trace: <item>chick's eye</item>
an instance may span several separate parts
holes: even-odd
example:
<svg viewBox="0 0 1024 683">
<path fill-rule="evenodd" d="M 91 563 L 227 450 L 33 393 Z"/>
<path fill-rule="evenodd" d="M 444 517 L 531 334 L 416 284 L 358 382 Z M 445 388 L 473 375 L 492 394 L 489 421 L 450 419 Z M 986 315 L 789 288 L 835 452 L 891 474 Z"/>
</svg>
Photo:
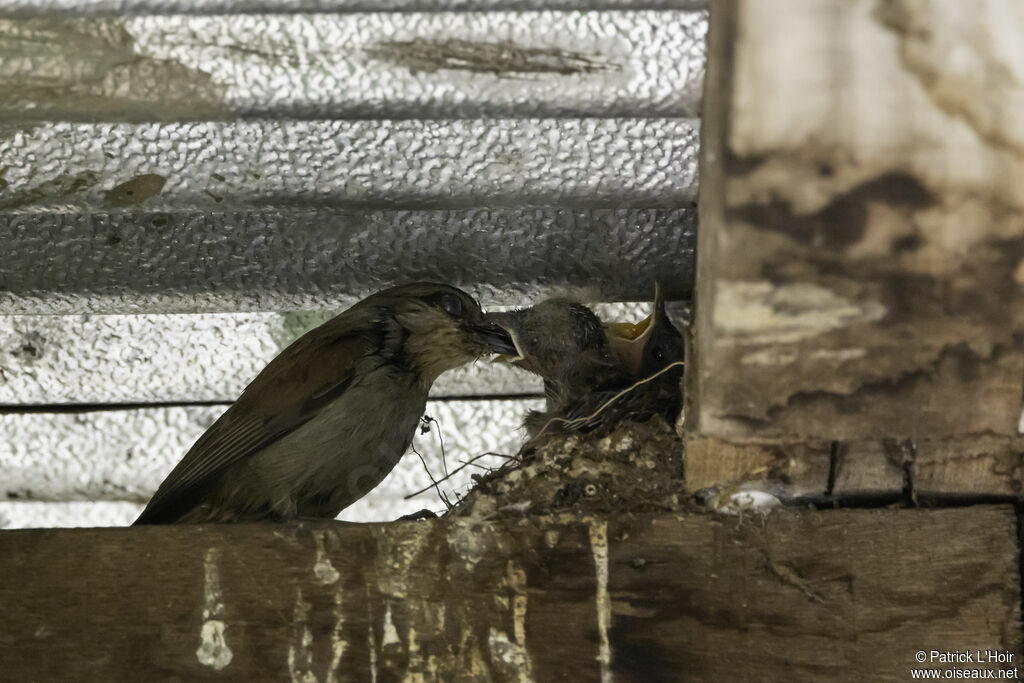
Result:
<svg viewBox="0 0 1024 683">
<path fill-rule="evenodd" d="M 455 296 L 450 294 L 446 294 L 441 297 L 440 303 L 445 312 L 454 317 L 462 316 L 463 308 L 461 300 Z"/>
</svg>

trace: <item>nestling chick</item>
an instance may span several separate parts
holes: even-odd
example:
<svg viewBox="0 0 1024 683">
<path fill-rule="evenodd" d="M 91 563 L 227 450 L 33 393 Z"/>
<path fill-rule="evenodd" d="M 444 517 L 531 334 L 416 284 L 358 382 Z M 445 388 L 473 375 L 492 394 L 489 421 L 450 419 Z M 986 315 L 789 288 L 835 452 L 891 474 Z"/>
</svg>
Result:
<svg viewBox="0 0 1024 683">
<path fill-rule="evenodd" d="M 529 308 L 503 313 L 490 313 L 487 317 L 508 330 L 516 346 L 518 356 L 506 360 L 543 378 L 547 400 L 545 412 L 532 411 L 524 422 L 531 438 L 543 432 L 588 431 L 599 428 L 604 431 L 627 419 L 642 421 L 658 413 L 673 421 L 681 407 L 681 365 L 666 371 L 649 381 L 637 384 L 683 358 L 683 337 L 668 319 L 659 287 L 656 292 L 654 313 L 637 325 L 623 323 L 603 324 L 591 310 L 581 304 L 562 299 L 547 300 Z"/>
<path fill-rule="evenodd" d="M 685 351 L 684 337 L 669 319 L 660 285 L 656 284 L 652 314 L 638 324 L 620 323 L 607 324 L 608 337 L 614 353 L 635 381 L 647 380 L 632 390 L 624 398 L 620 409 L 625 419 L 645 419 L 653 414 L 660 414 L 672 425 L 682 409 L 681 383 L 684 369 Z"/>
<path fill-rule="evenodd" d="M 440 374 L 489 353 L 514 352 L 508 333 L 486 319 L 478 304 L 463 291 L 441 284 L 415 283 L 378 292 L 295 341 L 266 366 L 225 413 L 207 430 L 166 478 L 135 524 L 193 523 L 332 518 L 381 482 L 410 446 L 432 384 Z"/>
<path fill-rule="evenodd" d="M 630 384 L 627 372 L 610 345 L 604 326 L 592 310 L 582 304 L 564 299 L 549 299 L 529 308 L 487 314 L 487 318 L 508 330 L 516 349 L 516 357 L 502 358 L 544 379 L 546 409 L 545 413 L 531 412 L 527 418 L 526 425 L 531 434 L 552 416 L 566 414 L 583 398 L 597 391 Z"/>
</svg>

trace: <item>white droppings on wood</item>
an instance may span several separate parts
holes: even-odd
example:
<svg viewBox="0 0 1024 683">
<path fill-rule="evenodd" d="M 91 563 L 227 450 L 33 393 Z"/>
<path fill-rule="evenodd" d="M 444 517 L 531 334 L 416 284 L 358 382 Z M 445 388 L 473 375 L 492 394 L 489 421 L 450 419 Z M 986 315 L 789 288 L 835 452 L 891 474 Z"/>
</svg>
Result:
<svg viewBox="0 0 1024 683">
<path fill-rule="evenodd" d="M 609 576 L 608 561 L 607 522 L 593 522 L 588 526 L 591 548 L 595 565 L 595 575 L 597 584 L 596 597 L 597 618 L 600 641 L 599 646 L 598 660 L 600 664 L 602 683 L 610 683 L 613 679 L 611 669 L 612 653 L 608 634 L 612 618 L 610 597 L 608 591 L 608 580 Z"/>
<path fill-rule="evenodd" d="M 333 566 L 326 552 L 325 543 L 325 532 L 321 530 L 313 532 L 317 548 L 315 562 L 313 568 L 313 572 L 317 582 L 321 585 L 326 585 L 334 583 L 338 581 L 340 577 L 339 573 Z"/>
<path fill-rule="evenodd" d="M 881 303 L 874 301 L 857 301 L 845 298 L 826 288 L 810 283 L 779 284 L 766 281 L 740 281 L 720 280 L 713 315 L 713 327 L 732 338 L 730 343 L 757 344 L 766 343 L 787 344 L 857 324 L 876 322 L 886 315 L 887 309 Z"/>
<path fill-rule="evenodd" d="M 425 678 L 423 672 L 423 661 L 417 639 L 416 630 L 411 624 L 408 631 L 408 662 L 406 674 L 403 678 L 403 683 L 425 683 Z"/>
<path fill-rule="evenodd" d="M 388 603 L 385 610 L 383 629 L 382 647 L 386 647 L 395 644 L 402 643 L 398 636 L 397 630 L 394 624 L 392 616 L 391 604 Z"/>
<path fill-rule="evenodd" d="M 532 673 L 532 665 L 526 645 L 525 623 L 527 607 L 527 580 L 525 571 L 509 559 L 507 570 L 509 584 L 513 592 L 512 608 L 513 618 L 513 633 L 517 650 L 516 661 L 519 672 L 519 682 L 524 683 L 533 680 Z"/>
<path fill-rule="evenodd" d="M 367 626 L 368 632 L 368 643 L 371 683 L 377 683 L 378 672 L 377 669 L 377 661 L 376 640 L 372 621 L 370 621 Z"/>
<path fill-rule="evenodd" d="M 336 683 L 341 660 L 348 645 L 343 636 L 344 618 L 342 588 L 339 584 L 334 594 L 334 603 L 333 614 L 335 618 L 335 624 L 331 634 L 331 642 L 332 658 L 330 667 L 327 674 L 326 683 Z"/>
<path fill-rule="evenodd" d="M 723 514 L 737 515 L 741 516 L 745 513 L 751 512 L 766 516 L 776 509 L 781 507 L 782 503 L 777 497 L 770 493 L 758 490 L 743 490 L 730 495 L 723 505 L 719 506 L 716 511 Z"/>
<path fill-rule="evenodd" d="M 407 597 L 408 579 L 421 554 L 428 548 L 430 543 L 429 534 L 424 533 L 423 526 L 415 524 L 395 525 L 384 530 L 377 528 L 374 532 L 378 550 L 376 564 L 378 589 L 384 596 L 402 599 Z"/>
<path fill-rule="evenodd" d="M 1019 419 L 1018 430 L 1019 434 L 1024 434 L 1024 409 L 1022 409 L 1021 415 Z"/>
<path fill-rule="evenodd" d="M 459 521 L 453 525 L 449 533 L 450 545 L 464 561 L 467 570 L 471 569 L 488 553 L 488 534 L 479 533 L 474 524 Z"/>
<path fill-rule="evenodd" d="M 524 649 L 519 644 L 514 642 L 504 633 L 491 626 L 488 637 L 488 644 L 491 654 L 503 664 L 508 665 L 517 675 L 517 680 L 521 683 L 528 683 L 534 680 L 530 672 L 530 664 Z M 499 672 L 503 670 L 499 667 L 492 667 Z M 509 670 L 508 674 L 513 673 Z"/>
<path fill-rule="evenodd" d="M 288 669 L 292 683 L 318 683 L 318 679 L 313 672 L 313 654 L 312 650 L 313 636 L 308 624 L 309 613 L 312 608 L 312 604 L 304 599 L 300 587 L 297 592 L 293 616 L 295 631 L 288 649 Z"/>
<path fill-rule="evenodd" d="M 226 625 L 223 619 L 225 610 L 220 584 L 218 561 L 219 549 L 210 547 L 206 552 L 204 559 L 204 597 L 203 620 L 200 633 L 200 644 L 195 653 L 199 662 L 216 670 L 222 669 L 230 664 L 233 654 L 226 641 L 225 635 Z"/>
</svg>

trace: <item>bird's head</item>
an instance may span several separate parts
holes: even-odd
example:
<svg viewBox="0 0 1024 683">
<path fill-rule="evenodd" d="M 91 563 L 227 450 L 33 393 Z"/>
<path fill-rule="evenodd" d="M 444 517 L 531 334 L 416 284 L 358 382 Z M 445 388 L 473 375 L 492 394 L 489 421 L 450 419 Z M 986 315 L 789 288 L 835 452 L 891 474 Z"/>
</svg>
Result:
<svg viewBox="0 0 1024 683">
<path fill-rule="evenodd" d="M 478 303 L 462 290 L 444 284 L 428 283 L 414 283 L 387 289 L 364 301 L 369 304 L 388 307 L 391 317 L 397 324 L 396 334 L 400 336 L 401 350 L 424 381 L 429 385 L 442 373 L 488 354 L 502 354 L 515 353 L 515 347 L 508 333 L 494 322 L 487 320 Z"/>
<path fill-rule="evenodd" d="M 504 312 L 488 313 L 487 317 L 507 330 L 515 346 L 515 354 L 499 358 L 538 375 L 551 382 L 572 384 L 605 371 L 614 363 L 600 319 L 587 306 L 564 299 L 550 299 L 527 308 Z"/>
<path fill-rule="evenodd" d="M 684 360 L 684 341 L 681 334 L 668 317 L 662 292 L 660 286 L 656 284 L 653 313 L 638 323 L 605 323 L 605 327 L 611 347 L 620 362 L 632 376 L 638 379 L 648 377 L 672 363 Z"/>
</svg>

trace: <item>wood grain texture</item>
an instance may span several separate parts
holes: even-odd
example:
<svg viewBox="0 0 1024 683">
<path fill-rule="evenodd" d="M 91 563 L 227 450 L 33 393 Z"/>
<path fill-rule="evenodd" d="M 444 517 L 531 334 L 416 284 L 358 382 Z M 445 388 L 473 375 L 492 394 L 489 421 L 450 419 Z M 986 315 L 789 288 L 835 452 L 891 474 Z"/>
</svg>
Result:
<svg viewBox="0 0 1024 683">
<path fill-rule="evenodd" d="M 973 438 L 938 440 L 929 440 L 916 445 L 913 479 L 914 492 L 918 495 L 944 498 L 960 496 L 968 497 L 993 496 L 1020 498 L 1024 493 L 1024 437 L 1001 437 L 989 435 Z"/>
<path fill-rule="evenodd" d="M 1013 47 L 1024 33 L 1024 14 L 1009 0 L 986 0 L 968 7 L 957 0 L 875 2 L 842 0 L 774 2 L 732 0 L 717 4 L 712 17 L 703 129 L 695 371 L 690 373 L 694 424 L 702 434 L 731 439 L 829 440 L 916 439 L 987 433 L 1009 436 L 1017 433 L 1024 380 L 1024 194 L 1024 130 L 1004 113 L 1024 94 L 1024 63 Z"/>
<path fill-rule="evenodd" d="M 715 438 L 689 435 L 686 441 L 685 473 L 687 490 L 694 491 L 713 486 L 726 489 L 743 485 L 766 491 L 780 497 L 823 496 L 827 491 L 830 471 L 831 446 L 829 442 L 789 443 L 733 443 Z"/>
<path fill-rule="evenodd" d="M 12 531 L 0 533 L 0 601 L 6 612 L 0 631 L 0 659 L 9 680 L 239 680 L 348 681 L 445 680 L 630 681 L 905 680 L 917 649 L 997 649 L 1020 655 L 1021 637 L 1016 517 L 1010 505 L 947 510 L 874 510 L 776 513 L 765 520 L 697 515 L 482 524 L 452 520 L 384 525 L 244 526 Z"/>
<path fill-rule="evenodd" d="M 858 497 L 885 497 L 896 498 L 902 495 L 908 484 L 908 467 L 912 467 L 917 450 L 911 442 L 890 439 L 885 441 L 840 442 L 836 444 L 831 495 L 840 500 Z"/>
</svg>

